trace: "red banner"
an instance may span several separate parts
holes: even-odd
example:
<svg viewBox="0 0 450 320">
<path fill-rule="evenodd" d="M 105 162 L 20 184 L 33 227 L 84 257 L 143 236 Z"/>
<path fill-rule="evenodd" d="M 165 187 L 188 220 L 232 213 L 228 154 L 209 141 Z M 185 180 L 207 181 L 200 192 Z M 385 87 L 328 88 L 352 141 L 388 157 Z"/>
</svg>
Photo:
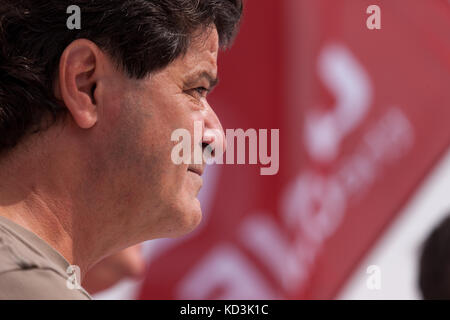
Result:
<svg viewBox="0 0 450 320">
<path fill-rule="evenodd" d="M 248 0 L 241 32 L 234 47 L 220 58 L 221 84 L 210 100 L 225 128 L 280 129 L 280 168 L 277 176 L 260 176 L 260 165 L 216 165 L 208 168 L 202 198 L 204 218 L 198 230 L 183 239 L 159 241 L 148 270 L 148 275 L 139 295 L 140 299 L 326 299 L 334 297 L 361 258 L 371 247 L 449 145 L 450 139 L 450 3 L 444 0 L 383 1 L 325 0 L 288 0 L 284 1 Z M 380 8 L 380 29 L 369 29 L 365 21 L 371 17 L 366 8 L 375 4 Z"/>
</svg>

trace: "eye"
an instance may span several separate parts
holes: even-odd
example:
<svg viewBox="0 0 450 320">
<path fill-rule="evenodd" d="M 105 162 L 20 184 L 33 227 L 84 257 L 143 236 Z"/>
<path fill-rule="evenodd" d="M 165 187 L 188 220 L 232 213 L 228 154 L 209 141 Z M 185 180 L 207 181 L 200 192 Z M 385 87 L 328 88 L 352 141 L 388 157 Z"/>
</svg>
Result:
<svg viewBox="0 0 450 320">
<path fill-rule="evenodd" d="M 206 95 L 208 93 L 208 89 L 207 89 L 203 87 L 200 87 L 193 89 L 196 90 L 199 94 L 204 95 Z"/>
<path fill-rule="evenodd" d="M 195 98 L 199 99 L 203 98 L 207 98 L 206 97 L 209 92 L 209 91 L 207 88 L 203 87 L 199 87 L 192 89 L 186 91 Z"/>
</svg>

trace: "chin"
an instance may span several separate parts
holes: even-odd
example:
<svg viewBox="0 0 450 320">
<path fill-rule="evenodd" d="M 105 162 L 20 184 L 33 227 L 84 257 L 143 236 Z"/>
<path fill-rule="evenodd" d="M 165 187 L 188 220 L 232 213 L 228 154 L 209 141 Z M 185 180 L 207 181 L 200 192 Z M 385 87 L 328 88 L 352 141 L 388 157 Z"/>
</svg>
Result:
<svg viewBox="0 0 450 320">
<path fill-rule="evenodd" d="M 200 223 L 202 219 L 202 213 L 199 200 L 195 198 L 186 203 L 180 207 L 174 219 L 174 222 L 169 235 L 170 238 L 174 238 L 183 236 L 195 230 Z"/>
</svg>

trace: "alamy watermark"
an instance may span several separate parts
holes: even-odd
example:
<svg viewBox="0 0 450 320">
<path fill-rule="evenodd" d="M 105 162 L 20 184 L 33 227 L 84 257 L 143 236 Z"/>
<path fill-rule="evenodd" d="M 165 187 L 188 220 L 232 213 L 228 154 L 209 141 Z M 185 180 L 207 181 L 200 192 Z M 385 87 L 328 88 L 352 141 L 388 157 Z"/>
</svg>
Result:
<svg viewBox="0 0 450 320">
<path fill-rule="evenodd" d="M 246 158 L 248 157 L 248 164 L 255 165 L 259 163 L 265 166 L 260 169 L 260 175 L 276 175 L 279 170 L 279 129 L 271 129 L 270 156 L 268 152 L 268 129 L 249 129 L 245 131 L 242 129 L 227 129 L 224 137 L 220 131 L 216 129 L 208 129 L 203 134 L 203 126 L 201 121 L 194 121 L 194 136 L 192 137 L 189 130 L 181 128 L 174 131 L 171 136 L 171 141 L 178 142 L 172 149 L 171 158 L 174 164 L 201 164 L 205 162 L 208 164 L 246 164 Z M 204 149 L 202 145 L 204 135 L 211 137 L 211 142 Z M 226 142 L 226 154 L 224 158 L 224 142 Z M 249 151 L 247 155 L 246 150 L 248 140 Z M 235 148 L 236 150 L 236 161 L 235 160 Z"/>
<path fill-rule="evenodd" d="M 366 13 L 370 15 L 366 21 L 366 25 L 369 30 L 381 30 L 381 8 L 377 5 L 371 5 L 366 9 Z M 75 5 L 71 5 L 67 7 L 66 13 L 71 15 L 67 19 L 66 25 L 69 30 L 77 29 L 77 30 L 81 29 L 81 10 L 79 6 Z"/>
<path fill-rule="evenodd" d="M 79 266 L 75 265 L 69 265 L 66 270 L 68 277 L 66 281 L 66 285 L 68 289 L 73 290 L 78 290 L 82 288 L 81 283 L 81 271 Z"/>
<path fill-rule="evenodd" d="M 367 8 L 366 13 L 371 15 L 367 18 L 366 25 L 369 30 L 380 30 L 381 28 L 381 10 L 379 6 L 377 5 L 371 5 Z"/>
<path fill-rule="evenodd" d="M 366 282 L 367 289 L 372 290 L 381 290 L 381 269 L 379 266 L 375 265 L 371 265 L 367 267 L 366 272 L 368 276 Z"/>
<path fill-rule="evenodd" d="M 72 30 L 77 29 L 77 30 L 81 29 L 81 10 L 79 6 L 75 5 L 71 5 L 67 7 L 66 13 L 71 15 L 67 18 L 66 25 L 69 30 Z"/>
</svg>

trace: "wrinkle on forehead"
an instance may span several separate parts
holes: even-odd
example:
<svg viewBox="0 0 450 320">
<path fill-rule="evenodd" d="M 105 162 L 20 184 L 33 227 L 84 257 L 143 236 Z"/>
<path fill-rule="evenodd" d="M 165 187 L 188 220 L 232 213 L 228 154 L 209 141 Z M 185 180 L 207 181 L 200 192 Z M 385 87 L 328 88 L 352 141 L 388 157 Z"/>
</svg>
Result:
<svg viewBox="0 0 450 320">
<path fill-rule="evenodd" d="M 186 53 L 181 60 L 190 60 L 193 58 L 208 60 L 211 64 L 216 65 L 219 48 L 219 37 L 217 31 L 215 27 L 200 28 L 194 35 L 191 42 L 189 47 Z"/>
<path fill-rule="evenodd" d="M 217 54 L 219 50 L 219 38 L 218 33 L 216 27 L 211 27 L 201 28 L 194 34 L 191 46 L 198 49 L 205 48 L 212 53 Z"/>
<path fill-rule="evenodd" d="M 190 73 L 195 69 L 203 69 L 209 72 L 213 77 L 217 77 L 217 60 L 219 48 L 219 41 L 217 32 L 215 28 L 204 29 L 204 30 L 196 36 L 193 39 L 186 53 L 175 60 L 166 70 L 167 71 L 175 76 L 184 78 L 186 74 Z"/>
<path fill-rule="evenodd" d="M 176 84 L 181 88 L 184 77 L 196 69 L 202 69 L 209 72 L 213 77 L 217 77 L 217 61 L 219 48 L 219 37 L 215 27 L 199 29 L 193 37 L 186 53 L 180 56 L 163 69 L 150 73 L 144 81 L 135 81 L 137 82 L 131 85 L 136 89 L 148 90 L 149 87 L 160 87 L 159 84 L 164 85 L 166 89 L 169 84 Z"/>
</svg>

